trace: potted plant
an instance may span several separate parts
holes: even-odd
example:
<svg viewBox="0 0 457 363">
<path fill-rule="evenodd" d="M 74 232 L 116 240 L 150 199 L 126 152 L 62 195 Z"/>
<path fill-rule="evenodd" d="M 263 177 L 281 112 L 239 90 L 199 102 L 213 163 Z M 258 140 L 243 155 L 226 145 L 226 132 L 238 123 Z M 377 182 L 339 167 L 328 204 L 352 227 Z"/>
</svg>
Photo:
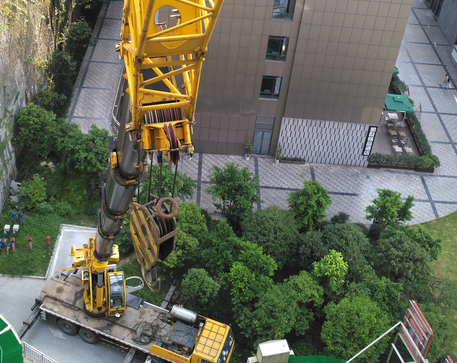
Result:
<svg viewBox="0 0 457 363">
<path fill-rule="evenodd" d="M 282 148 L 283 150 L 282 146 L 278 145 L 275 152 L 275 163 L 279 163 L 279 162 L 282 158 L 281 154 L 282 152 Z"/>
<path fill-rule="evenodd" d="M 249 160 L 250 156 L 251 151 L 252 153 L 253 147 L 253 146 L 251 142 L 249 141 L 248 140 L 245 144 L 245 149 L 246 153 L 245 156 L 246 160 Z"/>
</svg>

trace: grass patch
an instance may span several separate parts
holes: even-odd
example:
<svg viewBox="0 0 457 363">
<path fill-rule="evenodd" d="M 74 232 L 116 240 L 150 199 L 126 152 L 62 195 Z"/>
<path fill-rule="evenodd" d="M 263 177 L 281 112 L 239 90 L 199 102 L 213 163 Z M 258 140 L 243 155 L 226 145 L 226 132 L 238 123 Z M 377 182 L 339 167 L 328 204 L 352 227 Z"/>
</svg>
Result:
<svg viewBox="0 0 457 363">
<path fill-rule="evenodd" d="M 60 225 L 65 222 L 63 218 L 53 215 L 26 213 L 24 216 L 16 236 L 16 252 L 10 251 L 9 255 L 6 254 L 6 244 L 3 245 L 0 251 L 0 274 L 15 276 L 31 275 L 38 276 L 45 276 L 51 257 L 57 237 L 60 231 Z M 10 225 L 12 212 L 10 208 L 5 208 L 0 215 L 0 226 Z M 33 248 L 30 252 L 27 239 L 30 235 L 33 239 Z M 51 248 L 48 250 L 46 243 L 46 236 L 51 236 Z M 12 235 L 12 228 L 7 238 L 8 242 Z M 16 224 L 19 218 L 17 215 L 14 223 Z"/>
<path fill-rule="evenodd" d="M 442 239 L 443 252 L 439 259 L 431 264 L 433 274 L 439 274 L 444 277 L 447 276 L 452 283 L 453 287 L 457 290 L 457 218 L 457 212 L 456 212 L 442 218 L 429 222 L 420 225 L 431 234 L 435 238 L 441 237 Z M 457 312 L 453 311 L 446 316 L 452 324 L 452 328 L 449 336 L 446 342 L 446 350 L 454 355 L 457 355 Z"/>
<path fill-rule="evenodd" d="M 159 276 L 161 280 L 161 287 L 160 291 L 156 292 L 151 291 L 147 286 L 140 290 L 133 292 L 132 294 L 141 298 L 147 302 L 160 306 L 167 293 L 169 289 L 172 284 L 172 279 L 160 276 L 160 267 L 159 269 Z M 141 269 L 139 264 L 135 259 L 135 261 L 123 264 L 122 266 L 118 267 L 117 271 L 123 271 L 125 278 L 133 276 L 138 276 L 142 278 Z"/>
</svg>

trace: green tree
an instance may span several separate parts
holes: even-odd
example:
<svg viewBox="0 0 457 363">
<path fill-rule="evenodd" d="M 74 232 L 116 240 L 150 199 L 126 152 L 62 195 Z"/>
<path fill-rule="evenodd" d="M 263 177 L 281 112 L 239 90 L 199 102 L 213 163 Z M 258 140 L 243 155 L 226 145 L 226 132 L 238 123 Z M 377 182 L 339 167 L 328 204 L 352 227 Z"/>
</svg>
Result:
<svg viewBox="0 0 457 363">
<path fill-rule="evenodd" d="M 233 264 L 227 277 L 228 280 L 231 286 L 231 299 L 235 310 L 241 310 L 246 308 L 246 304 L 252 303 L 261 296 L 263 293 L 274 285 L 273 281 L 270 276 L 255 273 L 241 262 L 238 261 Z"/>
<path fill-rule="evenodd" d="M 428 276 L 430 268 L 430 263 L 431 259 L 429 254 L 424 248 L 414 241 L 403 232 L 393 232 L 389 235 L 384 235 L 379 239 L 374 253 L 373 260 L 375 264 L 375 268 L 379 275 L 385 276 L 396 282 L 412 282 L 416 281 L 424 282 Z"/>
<path fill-rule="evenodd" d="M 52 91 L 67 96 L 67 108 L 72 96 L 74 83 L 77 73 L 77 63 L 72 58 L 69 53 L 56 49 L 51 54 L 46 66 L 46 74 L 47 78 L 51 83 L 51 87 Z"/>
<path fill-rule="evenodd" d="M 206 313 L 210 312 L 211 307 L 214 306 L 220 287 L 220 285 L 209 276 L 206 270 L 203 269 L 191 268 L 183 277 L 182 283 L 183 293 L 189 296 L 191 300 L 190 305 L 191 308 L 202 313 Z"/>
<path fill-rule="evenodd" d="M 237 233 L 240 229 L 240 222 L 252 213 L 253 203 L 259 202 L 260 199 L 256 192 L 259 186 L 259 177 L 254 175 L 247 167 L 240 169 L 240 165 L 233 163 L 226 163 L 223 169 L 213 165 L 213 170 L 209 177 L 211 185 L 205 190 L 212 195 L 214 204 L 218 212 L 223 216 Z"/>
<path fill-rule="evenodd" d="M 314 318 L 313 309 L 321 305 L 323 301 L 322 297 L 323 293 L 322 289 L 309 273 L 303 271 L 298 275 L 293 276 L 281 284 L 277 284 L 273 286 L 261 296 L 255 305 L 255 309 L 252 313 L 252 321 L 246 321 L 240 326 L 246 336 L 256 339 L 255 346 L 262 342 L 274 339 L 282 339 L 287 334 L 293 331 L 298 335 L 304 335 Z"/>
<path fill-rule="evenodd" d="M 50 140 L 46 131 L 56 120 L 56 116 L 52 113 L 30 102 L 28 105 L 17 112 L 14 125 L 14 132 L 15 136 L 13 140 L 14 145 L 22 148 L 23 161 L 29 160 L 34 164 L 38 158 L 46 159 L 52 149 L 52 140 Z"/>
<path fill-rule="evenodd" d="M 366 207 L 365 212 L 367 213 L 366 218 L 368 220 L 374 220 L 381 224 L 384 228 L 388 226 L 394 227 L 404 222 L 412 220 L 411 208 L 414 206 L 414 196 L 409 195 L 404 202 L 400 199 L 402 195 L 398 192 L 387 189 L 377 189 L 378 197 L 373 200 L 373 204 Z"/>
<path fill-rule="evenodd" d="M 438 260 L 438 258 L 442 252 L 442 247 L 441 243 L 443 238 L 433 238 L 429 232 L 425 230 L 422 226 L 418 225 L 417 228 L 404 227 L 403 229 L 406 235 L 425 249 L 433 260 Z"/>
<path fill-rule="evenodd" d="M 366 266 L 364 271 L 361 275 L 361 282 L 357 284 L 353 283 L 349 286 L 349 292 L 355 292 L 360 295 L 363 294 L 369 296 L 371 300 L 377 304 L 380 309 L 387 313 L 391 322 L 396 322 L 402 319 L 407 304 L 406 300 L 401 301 L 400 299 L 403 289 L 403 285 L 400 283 L 396 283 L 385 277 L 378 277 L 371 267 Z"/>
<path fill-rule="evenodd" d="M 92 35 L 92 31 L 88 24 L 85 20 L 79 20 L 72 23 L 69 28 L 65 29 L 64 35 L 65 49 L 69 52 L 71 56 L 77 63 L 79 66 L 82 62 L 87 48 L 89 44 L 90 39 Z"/>
<path fill-rule="evenodd" d="M 47 197 L 46 192 L 46 182 L 38 175 L 34 175 L 33 179 L 23 181 L 19 189 L 20 192 L 19 197 L 19 203 L 23 206 L 30 211 L 37 209 L 41 203 L 45 201 Z"/>
<path fill-rule="evenodd" d="M 329 224 L 324 227 L 322 235 L 322 241 L 324 246 L 329 250 L 333 249 L 341 253 L 344 259 L 348 264 L 348 270 L 347 281 L 358 281 L 361 272 L 367 264 L 367 258 L 372 250 L 369 241 L 357 225 L 350 223 L 346 223 L 344 224 Z"/>
<path fill-rule="evenodd" d="M 345 262 L 341 253 L 334 250 L 330 250 L 328 254 L 323 258 L 319 261 L 313 263 L 314 268 L 313 273 L 314 276 L 319 277 L 321 281 L 325 281 L 328 288 L 326 292 L 329 296 L 341 294 L 344 280 L 348 270 L 348 266 L 347 262 Z"/>
<path fill-rule="evenodd" d="M 194 261 L 196 256 L 198 252 L 199 246 L 198 240 L 194 237 L 178 229 L 176 240 L 176 246 L 172 253 L 163 261 L 161 261 L 165 266 L 171 269 L 179 267 L 183 267 L 187 261 Z"/>
<path fill-rule="evenodd" d="M 326 209 L 332 202 L 327 190 L 317 181 L 303 181 L 304 187 L 300 190 L 290 193 L 290 194 L 287 200 L 290 208 L 294 215 L 299 227 L 302 231 L 309 231 L 316 227 L 318 223 L 322 222 L 326 216 Z"/>
<path fill-rule="evenodd" d="M 108 166 L 109 146 L 109 132 L 105 129 L 99 129 L 96 125 L 92 125 L 87 134 L 81 133 L 80 141 L 77 146 L 72 156 L 72 160 L 76 169 L 89 174 L 96 174 L 106 170 Z"/>
<path fill-rule="evenodd" d="M 262 247 L 264 253 L 270 255 L 276 262 L 279 269 L 281 269 L 295 259 L 297 249 L 298 231 L 296 223 L 290 211 L 282 210 L 276 206 L 271 206 L 266 209 L 254 212 L 241 222 L 242 232 L 242 236 L 247 240 L 255 243 Z"/>
<path fill-rule="evenodd" d="M 147 203 L 149 188 L 149 183 L 151 182 L 150 190 L 152 194 L 163 197 L 172 197 L 173 187 L 175 177 L 174 168 L 168 165 L 164 157 L 162 163 L 162 180 L 160 184 L 160 163 L 153 164 L 151 169 L 149 168 L 147 176 L 141 184 L 140 189 L 140 203 Z M 187 199 L 192 198 L 196 185 L 187 174 L 183 174 L 177 171 L 175 187 L 174 188 L 174 197 L 177 197 L 184 202 Z M 160 186 L 160 192 L 159 189 L 159 184 Z"/>
<path fill-rule="evenodd" d="M 239 239 L 234 233 L 231 227 L 224 221 L 222 221 L 202 240 L 200 253 L 202 262 L 204 263 L 206 269 L 214 276 L 218 276 L 228 272 L 236 260 L 239 253 L 238 247 Z"/>
<path fill-rule="evenodd" d="M 321 335 L 323 341 L 327 346 L 329 352 L 333 357 L 346 360 L 352 357 L 382 334 L 389 329 L 389 319 L 386 313 L 379 308 L 375 302 L 371 301 L 369 297 L 365 295 L 349 295 L 337 304 L 333 303 L 328 304 L 324 309 L 326 316 L 326 320 L 323 325 Z M 380 355 L 385 352 L 388 346 L 388 336 L 373 346 L 361 355 L 359 360 L 368 363 L 377 363 Z"/>
<path fill-rule="evenodd" d="M 313 263 L 320 260 L 329 253 L 328 249 L 323 242 L 322 237 L 323 232 L 321 231 L 312 230 L 308 232 L 300 234 L 298 239 L 299 253 L 301 260 L 301 266 L 307 271 L 312 271 L 313 267 Z"/>
<path fill-rule="evenodd" d="M 202 214 L 201 210 L 199 206 L 193 202 L 184 203 L 184 202 L 179 205 L 179 210 L 177 216 L 177 224 L 179 229 L 188 234 L 196 238 L 200 241 L 208 232 L 206 224 L 206 220 Z"/>
</svg>

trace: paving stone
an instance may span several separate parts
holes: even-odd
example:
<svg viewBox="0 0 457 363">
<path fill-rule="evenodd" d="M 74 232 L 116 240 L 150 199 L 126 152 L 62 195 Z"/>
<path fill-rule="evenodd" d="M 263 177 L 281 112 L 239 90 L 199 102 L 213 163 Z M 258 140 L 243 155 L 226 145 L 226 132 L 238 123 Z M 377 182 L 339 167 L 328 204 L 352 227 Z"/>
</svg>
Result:
<svg viewBox="0 0 457 363">
<path fill-rule="evenodd" d="M 337 166 L 328 167 L 327 165 L 318 165 L 314 167 L 316 180 L 322 184 L 329 192 L 334 192 L 371 195 L 370 187 L 366 175 L 362 172 L 364 168 Z"/>
<path fill-rule="evenodd" d="M 95 118 L 104 118 L 109 119 L 115 95 L 115 90 L 86 89 L 82 88 L 79 97 L 78 102 L 75 109 L 74 116 L 86 117 Z"/>
<path fill-rule="evenodd" d="M 411 61 L 418 63 L 435 64 L 440 64 L 440 60 L 434 52 L 431 44 L 426 44 L 406 43 L 406 47 L 411 57 Z"/>
<path fill-rule="evenodd" d="M 122 63 L 116 64 L 110 64 L 95 62 L 91 62 L 88 68 L 86 76 L 84 80 L 83 87 L 102 88 L 114 90 L 117 90 L 118 85 L 121 74 L 123 67 Z M 110 70 L 107 73 L 107 67 Z"/>
<path fill-rule="evenodd" d="M 106 13 L 106 18 L 117 19 L 121 20 L 122 19 L 123 9 L 123 5 L 124 5 L 123 1 L 115 1 L 111 0 L 109 3 L 109 6 Z"/>
<path fill-rule="evenodd" d="M 454 120 L 457 120 L 456 116 L 457 108 L 456 101 L 457 91 L 454 89 L 435 88 L 437 89 L 429 89 L 430 95 L 436 108 L 439 113 L 453 113 Z"/>
<path fill-rule="evenodd" d="M 427 136 L 429 143 L 436 141 L 441 142 L 445 141 L 446 142 L 449 140 L 439 119 L 436 114 L 422 113 L 417 115 L 421 124 L 422 129 Z M 441 115 L 442 120 L 448 116 Z M 449 130 L 448 126 L 447 128 L 448 132 Z M 457 138 L 457 132 L 456 135 Z"/>
<path fill-rule="evenodd" d="M 457 176 L 457 156 L 451 144 L 438 144 L 432 143 L 431 145 L 432 149 L 432 153 L 438 157 L 440 161 L 441 166 L 435 170 L 434 175 L 450 175 Z"/>
<path fill-rule="evenodd" d="M 455 143 L 457 142 L 457 116 L 455 115 L 441 115 L 441 118 L 451 138 L 451 141 Z M 446 142 L 450 140 L 446 138 Z M 443 137 L 443 141 L 445 140 Z"/>
<path fill-rule="evenodd" d="M 409 195 L 413 195 L 417 199 L 428 199 L 428 197 L 422 183 L 421 176 L 417 173 L 405 173 L 384 171 L 383 173 L 379 173 L 376 175 L 371 176 L 371 179 L 374 190 L 381 189 L 389 189 L 394 190 L 400 192 L 402 197 L 405 198 Z"/>
<path fill-rule="evenodd" d="M 431 196 L 432 200 L 436 201 L 453 202 L 457 202 L 457 192 L 456 194 L 457 186 L 457 178 L 453 178 L 439 177 L 441 178 L 423 176 L 426 183 Z"/>
<path fill-rule="evenodd" d="M 435 207 L 437 211 L 440 218 L 457 211 L 457 204 L 451 204 L 439 203 L 435 203 Z"/>
<path fill-rule="evenodd" d="M 114 45 L 116 42 L 120 42 L 121 39 L 120 36 L 122 21 L 121 19 L 104 19 L 104 24 L 99 37 L 103 39 L 108 39 L 113 41 L 113 49 L 112 49 L 114 52 Z M 120 14 L 122 17 L 122 10 Z"/>
<path fill-rule="evenodd" d="M 421 25 L 420 24 L 414 25 L 416 24 L 408 24 L 408 26 L 406 27 L 403 39 L 404 42 L 418 42 L 428 44 L 429 42 L 425 32 L 423 30 Z"/>
<path fill-rule="evenodd" d="M 438 26 L 431 26 L 427 27 L 423 27 L 425 28 L 423 29 L 432 43 L 432 44 L 443 45 L 448 45 L 448 43 Z M 428 39 L 426 42 L 428 43 Z"/>
<path fill-rule="evenodd" d="M 397 65 L 396 63 L 397 68 L 399 71 L 399 75 L 400 79 L 404 80 L 405 84 L 410 87 L 413 86 L 422 86 L 422 84 L 417 73 L 415 68 L 412 62 L 411 62 L 408 57 L 406 61 L 399 61 L 397 58 Z M 437 84 L 439 83 L 434 82 Z"/>
</svg>

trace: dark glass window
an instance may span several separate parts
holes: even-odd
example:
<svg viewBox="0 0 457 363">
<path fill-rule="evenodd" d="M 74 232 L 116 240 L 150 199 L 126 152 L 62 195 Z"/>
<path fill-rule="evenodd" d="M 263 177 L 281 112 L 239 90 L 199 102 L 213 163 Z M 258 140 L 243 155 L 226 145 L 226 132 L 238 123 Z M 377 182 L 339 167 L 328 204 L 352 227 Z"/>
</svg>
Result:
<svg viewBox="0 0 457 363">
<path fill-rule="evenodd" d="M 274 5 L 272 18 L 275 19 L 283 19 L 292 20 L 294 12 L 296 0 L 274 0 Z"/>
<path fill-rule="evenodd" d="M 282 77 L 268 76 L 263 76 L 260 95 L 261 98 L 271 98 L 278 99 L 279 95 Z"/>
<path fill-rule="evenodd" d="M 285 61 L 287 52 L 289 38 L 287 37 L 273 36 L 269 36 L 268 44 L 267 48 L 266 59 L 267 60 Z"/>
</svg>

